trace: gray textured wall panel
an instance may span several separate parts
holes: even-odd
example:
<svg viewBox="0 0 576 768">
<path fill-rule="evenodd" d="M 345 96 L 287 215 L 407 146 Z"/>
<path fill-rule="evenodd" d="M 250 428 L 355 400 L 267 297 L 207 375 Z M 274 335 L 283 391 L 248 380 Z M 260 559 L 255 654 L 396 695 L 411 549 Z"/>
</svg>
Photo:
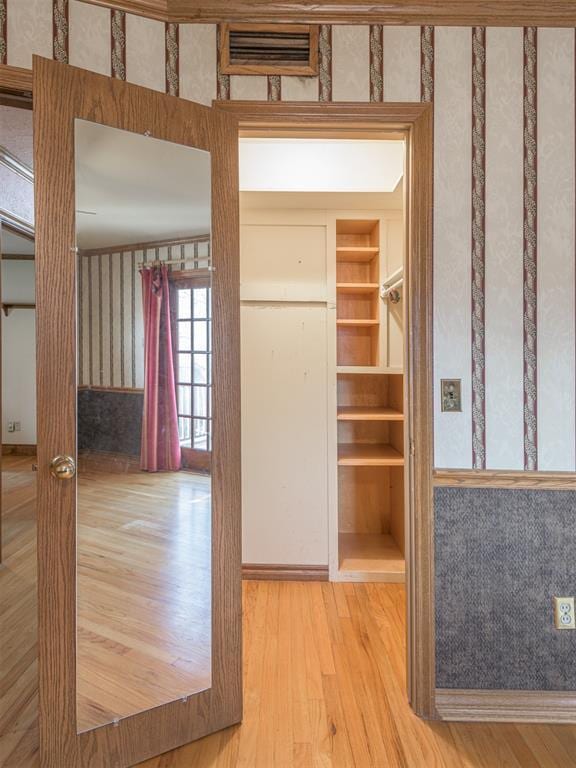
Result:
<svg viewBox="0 0 576 768">
<path fill-rule="evenodd" d="M 435 491 L 436 606 L 436 659 L 437 687 L 444 688 L 552 690 L 576 690 L 576 631 L 559 631 L 554 628 L 552 596 L 576 595 L 576 492 L 563 491 L 440 488 Z"/>
</svg>

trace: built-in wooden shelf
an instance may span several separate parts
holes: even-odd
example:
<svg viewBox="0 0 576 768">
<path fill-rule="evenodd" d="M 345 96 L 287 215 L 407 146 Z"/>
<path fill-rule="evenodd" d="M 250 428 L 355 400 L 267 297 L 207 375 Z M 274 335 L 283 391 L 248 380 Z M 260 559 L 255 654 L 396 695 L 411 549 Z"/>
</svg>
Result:
<svg viewBox="0 0 576 768">
<path fill-rule="evenodd" d="M 336 287 L 338 292 L 343 293 L 350 293 L 354 294 L 363 293 L 372 293 L 378 291 L 379 287 L 378 283 L 351 283 L 337 283 Z"/>
<path fill-rule="evenodd" d="M 379 252 L 379 248 L 371 246 L 348 246 L 346 247 L 337 247 L 336 252 L 337 261 L 358 262 L 371 261 Z"/>
<path fill-rule="evenodd" d="M 370 407 L 340 406 L 338 409 L 337 419 L 341 421 L 404 421 L 404 414 L 396 409 L 388 407 Z"/>
<path fill-rule="evenodd" d="M 356 579 L 369 580 L 371 576 L 376 578 L 380 581 L 403 582 L 405 575 L 405 560 L 400 549 L 391 535 L 383 534 L 339 533 L 339 568 L 342 575 L 354 574 Z"/>
<path fill-rule="evenodd" d="M 350 443 L 338 445 L 338 464 L 341 466 L 404 466 L 404 458 L 402 454 L 390 445 L 386 444 Z"/>
<path fill-rule="evenodd" d="M 2 310 L 7 317 L 9 312 L 14 309 L 35 309 L 36 304 L 32 303 L 1 303 Z"/>
<path fill-rule="evenodd" d="M 343 327 L 356 327 L 360 328 L 365 327 L 371 327 L 379 325 L 379 320 L 375 319 L 337 319 L 337 325 Z"/>
</svg>

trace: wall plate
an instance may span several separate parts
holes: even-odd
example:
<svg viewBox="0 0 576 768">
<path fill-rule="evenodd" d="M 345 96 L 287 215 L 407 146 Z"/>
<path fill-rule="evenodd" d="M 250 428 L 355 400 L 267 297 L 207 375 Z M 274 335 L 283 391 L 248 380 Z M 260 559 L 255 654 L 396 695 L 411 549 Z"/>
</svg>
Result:
<svg viewBox="0 0 576 768">
<path fill-rule="evenodd" d="M 563 630 L 572 630 L 576 629 L 574 597 L 554 597 L 555 625 L 556 629 Z"/>
<path fill-rule="evenodd" d="M 442 412 L 462 412 L 461 387 L 461 379 L 441 379 L 441 408 Z"/>
</svg>

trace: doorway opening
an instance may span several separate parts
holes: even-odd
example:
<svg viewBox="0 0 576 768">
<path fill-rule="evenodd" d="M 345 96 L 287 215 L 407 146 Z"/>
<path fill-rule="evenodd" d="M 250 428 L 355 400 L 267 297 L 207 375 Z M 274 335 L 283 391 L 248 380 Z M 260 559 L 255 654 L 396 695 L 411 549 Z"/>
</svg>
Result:
<svg viewBox="0 0 576 768">
<path fill-rule="evenodd" d="M 216 106 L 239 117 L 239 142 L 321 142 L 325 148 L 309 153 L 306 160 L 268 163 L 276 182 L 251 189 L 243 188 L 243 160 L 240 148 L 243 462 L 243 501 L 243 563 L 247 574 L 291 572 L 309 578 L 315 561 L 291 559 L 295 567 L 268 556 L 266 566 L 252 557 L 265 544 L 271 553 L 284 551 L 291 540 L 286 536 L 287 502 L 307 521 L 325 509 L 326 535 L 325 577 L 338 582 L 402 582 L 406 584 L 407 668 L 408 699 L 417 715 L 434 717 L 434 624 L 432 528 L 432 360 L 431 337 L 432 295 L 431 253 L 432 175 L 432 118 L 428 105 L 257 104 L 250 102 L 219 102 Z M 400 145 L 402 176 L 378 201 L 361 196 L 379 193 L 364 187 L 331 193 L 318 184 L 320 158 L 330 142 Z M 314 179 L 312 189 L 277 189 L 304 167 Z M 324 241 L 317 244 L 325 259 L 315 260 L 311 243 L 320 218 L 324 217 Z M 277 426 L 287 408 L 291 425 L 288 439 L 278 439 Z M 268 435 L 245 427 L 257 409 Z M 293 455 L 303 457 L 293 483 L 288 482 Z M 326 163 L 331 177 L 338 176 L 339 160 Z M 265 519 L 261 514 L 267 494 L 274 500 Z M 317 493 L 311 506 L 301 501 L 311 490 Z M 293 347 L 280 352 L 284 338 L 292 339 Z M 324 418 L 324 444 L 310 438 L 321 433 Z M 283 391 L 282 410 L 275 396 Z M 306 539 L 310 544 L 318 528 Z"/>
</svg>

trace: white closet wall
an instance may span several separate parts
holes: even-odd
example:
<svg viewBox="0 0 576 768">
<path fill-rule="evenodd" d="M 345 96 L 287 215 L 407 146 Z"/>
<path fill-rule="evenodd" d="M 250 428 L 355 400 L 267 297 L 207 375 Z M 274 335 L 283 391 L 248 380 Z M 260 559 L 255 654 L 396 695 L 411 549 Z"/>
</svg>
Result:
<svg viewBox="0 0 576 768">
<path fill-rule="evenodd" d="M 337 209 L 393 208 L 397 218 L 399 195 L 344 194 L 243 193 L 241 197 L 242 441 L 243 521 L 243 562 L 247 564 L 328 565 L 329 556 L 329 502 L 330 420 L 335 423 L 335 353 L 329 346 L 334 343 L 335 301 L 330 295 L 328 267 L 334 259 L 327 261 L 327 231 Z"/>
</svg>

